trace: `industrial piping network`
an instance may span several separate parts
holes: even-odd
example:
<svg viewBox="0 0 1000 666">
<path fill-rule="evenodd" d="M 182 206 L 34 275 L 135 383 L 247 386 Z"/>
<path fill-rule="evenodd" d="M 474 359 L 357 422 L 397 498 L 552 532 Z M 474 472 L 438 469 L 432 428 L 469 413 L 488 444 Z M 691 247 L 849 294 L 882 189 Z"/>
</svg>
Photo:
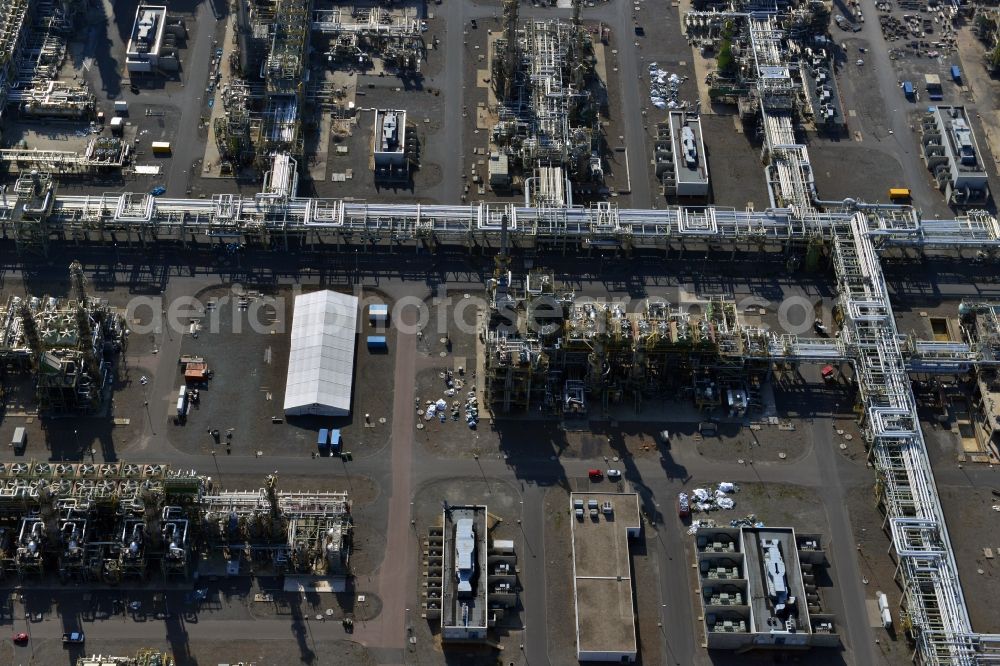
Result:
<svg viewBox="0 0 1000 666">
<path fill-rule="evenodd" d="M 498 246 L 501 236 L 522 247 L 656 249 L 725 243 L 761 250 L 819 238 L 831 242 L 844 322 L 841 340 L 820 346 L 813 341 L 774 346 L 773 356 L 806 361 L 847 358 L 855 364 L 858 388 L 865 409 L 864 430 L 878 478 L 879 497 L 885 509 L 908 617 L 916 640 L 915 661 L 928 664 L 967 664 L 1000 663 L 1000 635 L 973 632 L 907 375 L 907 358 L 922 357 L 933 369 L 979 361 L 966 346 L 924 342 L 910 343 L 898 334 L 878 255 L 879 249 L 894 246 L 947 250 L 1000 248 L 1000 226 L 994 217 L 980 210 L 952 220 L 922 220 L 911 207 L 863 205 L 850 199 L 818 211 L 806 148 L 795 144 L 790 115 L 780 107 L 791 83 L 780 48 L 781 36 L 769 14 L 738 15 L 749 20 L 768 155 L 768 183 L 775 206 L 762 212 L 717 208 L 619 209 L 605 202 L 589 208 L 518 207 L 511 205 L 430 205 L 371 203 L 262 194 L 255 197 L 216 195 L 211 200 L 159 198 L 146 195 L 54 196 L 48 210 L 29 221 L 16 207 L 32 205 L 4 194 L 0 206 L 0 228 L 4 239 L 21 239 L 25 225 L 40 225 L 45 237 L 56 236 L 67 242 L 214 242 L 297 237 L 305 243 L 373 244 L 377 242 Z"/>
</svg>

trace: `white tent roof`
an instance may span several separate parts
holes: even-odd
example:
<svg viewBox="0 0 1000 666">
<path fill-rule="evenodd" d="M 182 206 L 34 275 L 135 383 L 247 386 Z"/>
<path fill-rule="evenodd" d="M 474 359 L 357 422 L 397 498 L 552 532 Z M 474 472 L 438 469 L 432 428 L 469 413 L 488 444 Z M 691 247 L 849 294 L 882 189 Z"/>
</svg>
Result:
<svg viewBox="0 0 1000 666">
<path fill-rule="evenodd" d="M 340 416 L 350 414 L 357 321 L 358 299 L 353 296 L 326 290 L 297 296 L 294 303 L 289 361 L 284 400 L 284 412 L 288 415 L 310 414 Z"/>
</svg>

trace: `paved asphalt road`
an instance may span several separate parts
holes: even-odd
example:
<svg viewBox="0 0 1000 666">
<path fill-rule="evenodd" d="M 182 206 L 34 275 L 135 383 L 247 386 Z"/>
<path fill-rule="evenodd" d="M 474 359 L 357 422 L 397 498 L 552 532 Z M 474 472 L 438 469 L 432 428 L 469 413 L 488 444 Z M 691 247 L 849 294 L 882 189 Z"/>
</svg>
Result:
<svg viewBox="0 0 1000 666">
<path fill-rule="evenodd" d="M 874 0 L 862 0 L 864 14 L 873 19 L 861 24 L 861 33 L 850 33 L 851 37 L 861 37 L 867 40 L 870 48 L 863 55 L 856 51 L 847 53 L 844 75 L 849 76 L 852 69 L 857 69 L 856 61 L 860 58 L 865 61 L 863 67 L 871 68 L 877 80 L 877 88 L 881 93 L 880 97 L 891 134 L 880 128 L 862 128 L 863 141 L 890 144 L 885 147 L 886 151 L 897 157 L 902 168 L 901 180 L 911 189 L 913 201 L 917 206 L 926 210 L 933 210 L 933 204 L 940 199 L 940 194 L 928 186 L 928 174 L 919 155 L 917 136 L 910 129 L 910 123 L 899 88 L 899 80 L 888 55 L 889 45 L 881 31 Z M 848 122 L 855 123 L 860 119 L 852 118 Z M 858 100 L 855 104 L 865 103 Z"/>
<path fill-rule="evenodd" d="M 207 116 L 206 83 L 214 48 L 212 38 L 218 22 L 208 1 L 198 5 L 196 22 L 197 38 L 190 44 L 183 63 L 184 71 L 184 87 L 180 93 L 171 92 L 162 103 L 175 106 L 180 112 L 179 127 L 172 146 L 173 153 L 166 183 L 168 196 L 185 196 L 193 163 L 204 158 L 204 140 L 199 140 L 199 125 L 202 114 Z"/>
<path fill-rule="evenodd" d="M 398 329 L 396 344 L 396 364 L 394 378 L 394 397 L 391 445 L 391 485 L 382 486 L 390 497 L 385 558 L 379 574 L 378 593 L 382 601 L 382 614 L 370 625 L 379 627 L 379 637 L 368 637 L 382 648 L 403 648 L 402 639 L 410 633 L 409 624 L 414 618 L 417 600 L 412 582 L 417 580 L 417 540 L 411 526 L 411 472 L 413 465 L 413 434 L 415 430 L 415 412 L 414 408 L 415 384 L 416 336 L 412 325 L 416 322 L 416 313 L 411 307 L 402 314 L 404 327 Z"/>
<path fill-rule="evenodd" d="M 543 664 L 548 662 L 547 648 L 546 596 L 547 590 L 545 574 L 544 515 L 540 509 L 544 504 L 545 488 L 536 483 L 525 483 L 522 493 L 521 529 L 525 544 L 524 552 L 519 555 L 522 569 L 521 584 L 523 588 L 522 599 L 525 609 L 523 621 L 525 626 L 524 645 L 528 664 Z"/>
<path fill-rule="evenodd" d="M 846 500 L 841 479 L 841 467 L 847 467 L 842 456 L 835 453 L 832 429 L 828 421 L 814 420 L 809 429 L 819 473 L 819 484 L 817 491 L 827 511 L 830 533 L 824 536 L 825 547 L 831 551 L 833 563 L 831 569 L 835 582 L 834 591 L 841 596 L 843 606 L 847 611 L 841 621 L 848 626 L 847 636 L 857 664 L 875 664 L 876 660 L 873 644 L 874 636 L 869 625 L 862 580 L 854 545 L 853 533 L 845 507 Z"/>
<path fill-rule="evenodd" d="M 435 6 L 436 15 L 444 18 L 448 27 L 438 51 L 432 56 L 444 58 L 444 80 L 441 93 L 445 97 L 444 128 L 437 150 L 444 151 L 444 156 L 437 159 L 441 165 L 442 184 L 441 201 L 457 203 L 462 197 L 462 171 L 465 164 L 464 138 L 462 130 L 468 120 L 462 117 L 462 110 L 466 52 L 469 48 L 464 45 L 467 2 L 449 2 Z M 461 155 L 463 159 L 456 159 L 456 155 Z"/>
</svg>

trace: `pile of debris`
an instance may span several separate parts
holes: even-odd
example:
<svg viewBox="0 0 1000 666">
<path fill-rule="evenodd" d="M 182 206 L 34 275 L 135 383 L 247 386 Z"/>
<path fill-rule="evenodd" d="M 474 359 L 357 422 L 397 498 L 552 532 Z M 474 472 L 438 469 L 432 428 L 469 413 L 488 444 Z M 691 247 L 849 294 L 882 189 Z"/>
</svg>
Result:
<svg viewBox="0 0 1000 666">
<path fill-rule="evenodd" d="M 732 509 L 735 505 L 735 501 L 729 496 L 739 491 L 739 487 L 732 483 L 728 482 L 720 482 L 713 492 L 704 488 L 695 488 L 692 492 L 692 510 L 696 512 L 706 512 Z"/>
<path fill-rule="evenodd" d="M 423 417 L 425 421 L 430 421 L 436 418 L 443 424 L 448 420 L 449 412 L 452 422 L 460 419 L 462 404 L 460 400 L 446 400 L 454 398 L 464 386 L 464 379 L 456 377 L 454 372 L 448 370 L 440 373 L 440 377 L 445 383 L 444 397 L 434 400 L 427 400 L 422 407 L 418 397 L 417 402 L 417 414 Z M 464 408 L 466 423 L 470 429 L 475 429 L 478 424 L 478 401 L 474 385 L 467 393 Z M 459 368 L 458 374 L 464 377 L 464 368 Z M 422 424 L 418 424 L 418 428 L 422 428 Z"/>
<path fill-rule="evenodd" d="M 756 515 L 751 513 L 742 518 L 730 520 L 730 527 L 736 528 L 743 527 L 752 527 L 761 528 L 765 527 L 765 524 L 757 519 Z"/>
<path fill-rule="evenodd" d="M 650 101 L 657 109 L 684 109 L 688 103 L 679 100 L 679 87 L 688 77 L 679 77 L 675 74 L 671 74 L 658 68 L 656 61 L 649 64 L 650 88 Z"/>
<path fill-rule="evenodd" d="M 690 527 L 685 531 L 689 535 L 693 535 L 701 528 L 713 528 L 717 526 L 714 520 L 708 519 L 698 519 L 693 521 Z"/>
<path fill-rule="evenodd" d="M 467 393 L 467 399 L 465 407 L 465 413 L 467 424 L 470 429 L 475 429 L 478 424 L 478 402 L 475 391 L 473 389 Z"/>
</svg>

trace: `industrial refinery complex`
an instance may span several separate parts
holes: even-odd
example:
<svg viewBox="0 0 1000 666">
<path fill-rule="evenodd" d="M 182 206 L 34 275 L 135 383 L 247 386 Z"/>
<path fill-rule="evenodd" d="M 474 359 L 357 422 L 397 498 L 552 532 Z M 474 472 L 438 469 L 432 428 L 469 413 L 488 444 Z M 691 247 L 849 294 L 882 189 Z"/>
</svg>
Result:
<svg viewBox="0 0 1000 666">
<path fill-rule="evenodd" d="M 1000 478 L 1000 228 L 995 201 L 1000 153 L 1000 15 L 991 4 L 903 0 L 695 0 L 676 3 L 616 0 L 196 0 L 155 4 L 104 0 L 0 1 L 0 441 L 0 625 L 0 663 L 90 666 L 229 664 L 708 664 L 777 663 L 950 666 L 1000 665 Z"/>
</svg>

